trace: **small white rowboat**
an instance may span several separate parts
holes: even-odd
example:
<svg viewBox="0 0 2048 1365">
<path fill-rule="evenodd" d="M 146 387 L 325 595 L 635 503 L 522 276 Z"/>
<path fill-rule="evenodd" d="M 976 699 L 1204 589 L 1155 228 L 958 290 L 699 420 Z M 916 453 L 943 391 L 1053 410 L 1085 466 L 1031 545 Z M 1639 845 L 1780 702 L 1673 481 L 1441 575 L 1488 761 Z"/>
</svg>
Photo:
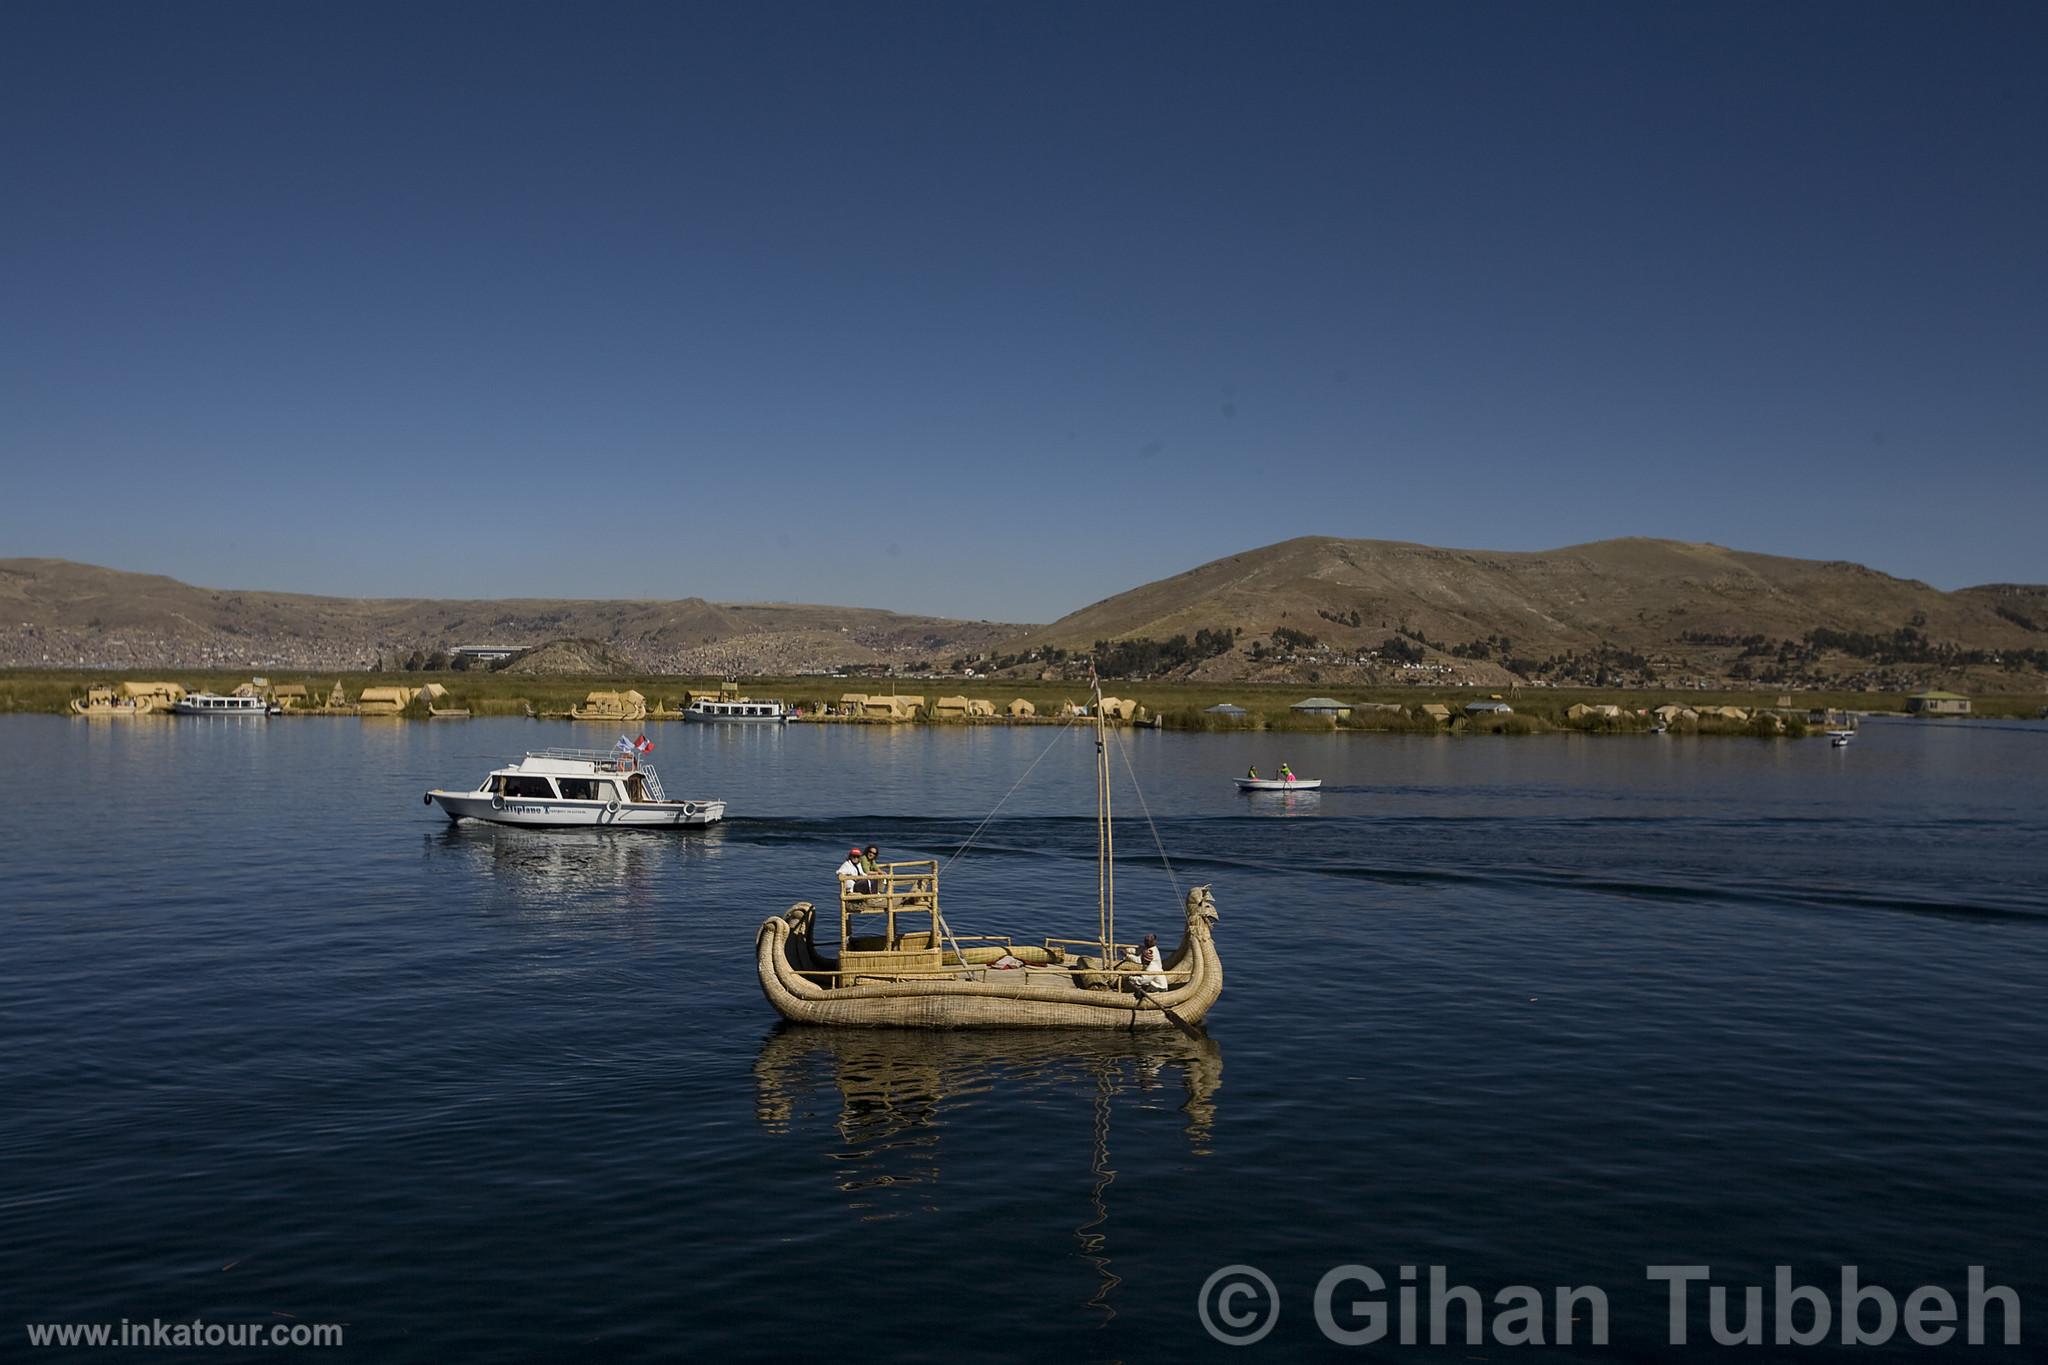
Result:
<svg viewBox="0 0 2048 1365">
<path fill-rule="evenodd" d="M 1248 779 L 1236 779 L 1237 788 L 1241 791 L 1252 792 L 1317 790 L 1323 784 L 1321 779 Z"/>
</svg>

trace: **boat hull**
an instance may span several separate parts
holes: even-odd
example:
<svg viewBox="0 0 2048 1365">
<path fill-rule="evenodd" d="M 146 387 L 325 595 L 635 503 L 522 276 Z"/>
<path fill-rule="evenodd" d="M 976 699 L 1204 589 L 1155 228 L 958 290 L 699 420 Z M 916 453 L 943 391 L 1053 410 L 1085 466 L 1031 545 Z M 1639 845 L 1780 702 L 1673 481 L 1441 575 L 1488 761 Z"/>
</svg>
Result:
<svg viewBox="0 0 2048 1365">
<path fill-rule="evenodd" d="M 705 724 L 778 725 L 787 723 L 791 718 L 787 713 L 779 715 L 758 715 L 754 716 L 706 714 L 687 710 L 681 713 L 681 718 L 687 722 Z"/>
<path fill-rule="evenodd" d="M 1278 792 L 1316 790 L 1322 786 L 1322 779 L 1297 779 L 1292 782 L 1278 779 L 1235 779 L 1238 790 L 1246 792 Z"/>
<path fill-rule="evenodd" d="M 426 793 L 426 800 L 441 807 L 451 820 L 472 819 L 505 825 L 541 828 L 677 828 L 705 826 L 722 820 L 725 809 L 724 801 L 676 801 L 656 803 L 619 803 L 531 798 L 505 798 L 478 791 L 454 792 L 436 789 Z"/>
<path fill-rule="evenodd" d="M 1189 893 L 1187 938 L 1163 967 L 1172 988 L 1143 995 L 1112 989 L 1086 990 L 1067 984 L 1009 986 L 969 980 L 885 980 L 845 986 L 825 986 L 803 972 L 830 970 L 830 960 L 820 957 L 809 937 L 816 913 L 807 902 L 766 920 L 757 933 L 757 967 L 765 997 L 780 1014 L 794 1023 L 842 1027 L 939 1029 L 1080 1028 L 1136 1031 L 1177 1027 L 1167 1011 L 1189 1025 L 1201 1022 L 1220 995 L 1223 977 L 1210 928 L 1216 915 L 1206 886 Z"/>
</svg>

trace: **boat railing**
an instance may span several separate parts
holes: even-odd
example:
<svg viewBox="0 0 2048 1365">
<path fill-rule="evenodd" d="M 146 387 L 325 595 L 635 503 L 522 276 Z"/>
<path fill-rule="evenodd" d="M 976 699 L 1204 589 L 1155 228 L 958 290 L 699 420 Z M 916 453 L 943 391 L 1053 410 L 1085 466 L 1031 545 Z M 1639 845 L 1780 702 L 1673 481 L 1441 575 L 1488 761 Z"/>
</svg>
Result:
<svg viewBox="0 0 2048 1365">
<path fill-rule="evenodd" d="M 536 751 L 526 751 L 526 757 L 591 763 L 602 771 L 618 772 L 649 771 L 648 766 L 639 762 L 637 754 L 628 754 L 615 749 L 588 749 L 561 747 L 551 747 Z"/>
</svg>

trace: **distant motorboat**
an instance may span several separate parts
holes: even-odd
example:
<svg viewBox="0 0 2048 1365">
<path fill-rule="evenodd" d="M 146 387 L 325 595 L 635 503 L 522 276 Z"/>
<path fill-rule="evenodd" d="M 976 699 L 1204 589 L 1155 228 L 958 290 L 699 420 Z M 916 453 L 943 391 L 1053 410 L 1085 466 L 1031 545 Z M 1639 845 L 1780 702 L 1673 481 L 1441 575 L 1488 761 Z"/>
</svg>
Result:
<svg viewBox="0 0 2048 1365">
<path fill-rule="evenodd" d="M 1846 730 L 1832 730 L 1828 732 L 1832 748 L 1847 748 L 1854 736 L 1854 732 Z"/>
<path fill-rule="evenodd" d="M 1251 778 L 1235 779 L 1238 790 L 1246 792 L 1266 792 L 1271 791 L 1284 792 L 1320 789 L 1322 779 L 1290 778 L 1258 779 Z"/>
<path fill-rule="evenodd" d="M 540 827 L 625 827 L 670 828 L 708 825 L 723 819 L 725 802 L 717 800 L 680 800 L 667 798 L 653 767 L 627 751 L 552 748 L 526 754 L 520 763 L 494 770 L 474 791 L 432 790 L 424 794 L 426 804 L 439 804 L 452 822 L 466 818 L 501 824 Z"/>
</svg>

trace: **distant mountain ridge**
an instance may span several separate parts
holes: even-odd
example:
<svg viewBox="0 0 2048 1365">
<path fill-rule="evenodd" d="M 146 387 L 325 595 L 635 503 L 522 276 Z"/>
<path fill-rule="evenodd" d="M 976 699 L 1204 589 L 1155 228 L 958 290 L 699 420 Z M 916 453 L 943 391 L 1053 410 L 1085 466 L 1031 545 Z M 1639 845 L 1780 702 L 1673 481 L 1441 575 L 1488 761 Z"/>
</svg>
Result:
<svg viewBox="0 0 2048 1365">
<path fill-rule="evenodd" d="M 1516 685 L 1522 682 L 1642 683 L 1724 679 L 1799 685 L 1898 687 L 1934 681 L 2006 691 L 2039 691 L 2048 675 L 2048 585 L 1992 584 L 1948 592 L 1845 561 L 1805 560 L 1668 540 L 1620 539 L 1534 552 L 1447 549 L 1403 542 L 1306 536 L 1234 554 L 1093 603 L 1046 626 L 960 621 L 848 607 L 674 601 L 362 599 L 200 588 L 167 578 L 48 559 L 0 559 L 0 666 L 356 668 L 461 644 L 535 646 L 566 639 L 647 672 L 779 674 L 845 665 L 944 666 L 953 659 L 1024 676 L 1071 668 L 1100 641 L 1129 646 L 1115 656 L 1142 676 L 1375 684 L 1397 681 Z"/>
<path fill-rule="evenodd" d="M 1304 537 L 1224 557 L 1098 602 L 1011 641 L 1012 651 L 1088 650 L 1098 641 L 1163 640 L 1204 630 L 1236 632 L 1237 647 L 1186 667 L 1196 678 L 1299 677 L 1306 671 L 1365 681 L 1424 669 L 1474 682 L 1511 682 L 1539 677 L 1592 682 L 1602 657 L 1616 682 L 1693 675 L 1799 681 L 1803 672 L 1838 679 L 1895 671 L 1901 681 L 1943 673 L 2039 675 L 2039 668 L 1940 660 L 1942 654 L 2026 655 L 2048 648 L 2048 585 L 1988 585 L 1947 592 L 1856 564 L 1762 555 L 1711 545 L 1631 537 L 1529 553 L 1451 549 L 1401 542 Z M 1576 654 L 1582 664 L 1541 667 Z"/>
<path fill-rule="evenodd" d="M 725 672 L 771 673 L 838 664 L 896 664 L 947 658 L 1014 635 L 1027 626 L 899 614 L 876 609 L 775 603 L 722 604 L 695 597 L 666 601 L 551 599 L 448 600 L 419 598 L 365 599 L 196 587 L 164 576 L 133 573 L 55 559 L 0 559 L 0 666 L 189 667 L 291 667 L 355 670 L 418 651 L 465 644 L 534 647 L 565 638 L 589 641 L 646 671 L 709 674 Z"/>
</svg>

